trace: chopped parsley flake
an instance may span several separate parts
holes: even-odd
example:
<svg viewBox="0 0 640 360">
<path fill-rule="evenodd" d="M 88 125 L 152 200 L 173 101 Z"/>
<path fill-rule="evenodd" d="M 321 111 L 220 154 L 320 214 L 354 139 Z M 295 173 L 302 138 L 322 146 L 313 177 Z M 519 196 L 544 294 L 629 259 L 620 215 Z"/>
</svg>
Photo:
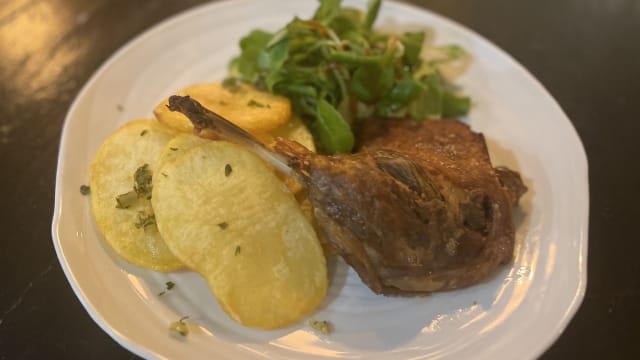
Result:
<svg viewBox="0 0 640 360">
<path fill-rule="evenodd" d="M 240 246 L 236 246 L 234 254 L 235 256 L 239 255 L 241 251 L 241 247 Z"/>
<path fill-rule="evenodd" d="M 217 225 L 220 229 L 224 230 L 228 227 L 228 223 L 226 222 L 220 222 L 222 223 L 218 223 Z"/>
<path fill-rule="evenodd" d="M 255 99 L 251 99 L 247 104 L 247 106 L 251 107 L 262 108 L 270 108 L 270 105 L 268 104 L 264 104 L 254 100 Z"/>
<path fill-rule="evenodd" d="M 90 193 L 90 187 L 86 185 L 81 185 L 80 188 L 80 193 L 83 195 L 89 195 Z"/>
<path fill-rule="evenodd" d="M 229 174 L 231 174 L 233 170 L 230 164 L 226 164 L 224 170 L 226 178 L 227 177 L 231 175 Z"/>
<path fill-rule="evenodd" d="M 155 225 L 156 223 L 154 214 L 149 214 L 144 211 L 139 211 L 138 213 L 137 222 L 135 223 L 134 224 L 136 228 L 145 228 L 148 226 Z"/>
<path fill-rule="evenodd" d="M 169 281 L 165 283 L 166 289 L 166 290 L 161 291 L 158 295 L 158 296 L 162 296 L 166 294 L 167 292 L 175 287 L 175 283 L 171 282 L 173 281 Z"/>
<path fill-rule="evenodd" d="M 138 198 L 146 198 L 147 200 L 151 199 L 152 187 L 152 174 L 148 167 L 148 164 L 144 164 L 136 170 L 133 176 L 134 179 L 133 190 L 119 195 L 116 198 L 116 208 L 126 209 L 134 205 Z"/>
<path fill-rule="evenodd" d="M 137 201 L 138 197 L 137 193 L 134 191 L 129 191 L 129 192 L 121 194 L 116 197 L 116 208 L 122 209 L 126 209 L 130 207 Z"/>
<path fill-rule="evenodd" d="M 188 327 L 184 321 L 184 320 L 188 319 L 188 316 L 181 317 L 178 321 L 171 323 L 169 328 L 172 333 L 184 337 L 188 335 L 189 331 Z"/>
<path fill-rule="evenodd" d="M 138 195 L 138 197 L 145 197 L 149 200 L 151 198 L 152 186 L 152 175 L 148 164 L 144 164 L 143 166 L 139 167 L 136 171 L 134 175 L 134 190 Z"/>
<path fill-rule="evenodd" d="M 149 130 L 145 129 L 141 131 L 140 136 L 143 136 L 147 134 L 149 132 L 147 131 Z"/>
<path fill-rule="evenodd" d="M 179 149 L 175 147 L 170 147 L 170 150 L 175 151 L 177 151 Z"/>
<path fill-rule="evenodd" d="M 331 330 L 331 326 L 329 322 L 327 321 L 320 321 L 311 319 L 310 321 L 309 319 L 309 325 L 314 329 L 325 335 L 329 334 Z"/>
</svg>

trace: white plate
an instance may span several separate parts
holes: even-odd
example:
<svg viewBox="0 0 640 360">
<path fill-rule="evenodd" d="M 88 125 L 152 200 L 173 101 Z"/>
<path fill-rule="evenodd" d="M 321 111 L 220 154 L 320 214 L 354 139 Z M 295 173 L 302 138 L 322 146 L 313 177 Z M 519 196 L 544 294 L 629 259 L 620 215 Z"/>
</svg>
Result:
<svg viewBox="0 0 640 360">
<path fill-rule="evenodd" d="M 524 359 L 538 356 L 559 336 L 581 303 L 586 283 L 588 201 L 587 162 L 580 140 L 566 115 L 538 81 L 508 55 L 472 31 L 428 11 L 395 2 L 384 2 L 377 25 L 397 29 L 434 28 L 439 43 L 459 43 L 473 55 L 475 61 L 460 83 L 475 102 L 469 121 L 473 128 L 486 134 L 494 164 L 504 164 L 520 170 L 529 188 L 517 213 L 517 244 L 514 264 L 502 268 L 491 280 L 471 288 L 420 298 L 389 298 L 373 295 L 341 261 L 331 261 L 332 285 L 325 301 L 313 317 L 333 322 L 335 331 L 328 336 L 318 336 L 303 323 L 278 331 L 261 331 L 245 328 L 231 321 L 221 310 L 203 282 L 195 273 L 160 274 L 133 267 L 117 259 L 103 242 L 92 221 L 88 198 L 79 194 L 79 185 L 87 183 L 89 162 L 101 142 L 120 125 L 132 119 L 151 116 L 151 110 L 162 99 L 181 87 L 197 82 L 219 80 L 225 76 L 227 61 L 238 52 L 238 39 L 255 27 L 274 31 L 296 15 L 310 17 L 317 1 L 262 1 L 240 0 L 207 4 L 176 16 L 144 33 L 112 56 L 82 89 L 66 117 L 60 152 L 52 233 L 59 260 L 74 291 L 95 321 L 120 344 L 141 356 L 153 358 L 273 358 L 277 359 L 334 357 L 375 359 L 424 358 Z M 190 316 L 191 333 L 183 342 L 168 335 L 168 324 L 184 315 Z M 178 285 L 164 297 L 156 296 L 169 279 Z M 354 1 L 355 5 L 364 9 L 364 1 Z"/>
</svg>

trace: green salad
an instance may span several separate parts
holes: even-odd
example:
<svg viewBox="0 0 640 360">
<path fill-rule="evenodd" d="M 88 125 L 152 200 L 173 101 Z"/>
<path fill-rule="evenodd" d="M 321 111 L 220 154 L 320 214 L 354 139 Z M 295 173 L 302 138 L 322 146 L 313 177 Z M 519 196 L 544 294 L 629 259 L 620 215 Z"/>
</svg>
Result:
<svg viewBox="0 0 640 360">
<path fill-rule="evenodd" d="M 260 89 L 288 97 L 292 103 L 293 110 L 309 127 L 322 151 L 330 154 L 351 152 L 354 145 L 353 129 L 368 119 L 392 117 L 409 117 L 419 121 L 464 116 L 470 110 L 470 98 L 457 94 L 453 85 L 442 76 L 437 64 L 464 56 L 464 51 L 456 46 L 439 47 L 439 51 L 446 56 L 433 61 L 420 58 L 426 35 L 424 31 L 392 34 L 378 32 L 372 29 L 381 5 L 381 0 L 368 0 L 366 11 L 341 6 L 340 0 L 320 0 L 320 4 L 310 20 L 295 18 L 275 33 L 255 29 L 240 40 L 241 54 L 231 61 L 229 70 L 232 78 L 253 84 Z"/>
</svg>

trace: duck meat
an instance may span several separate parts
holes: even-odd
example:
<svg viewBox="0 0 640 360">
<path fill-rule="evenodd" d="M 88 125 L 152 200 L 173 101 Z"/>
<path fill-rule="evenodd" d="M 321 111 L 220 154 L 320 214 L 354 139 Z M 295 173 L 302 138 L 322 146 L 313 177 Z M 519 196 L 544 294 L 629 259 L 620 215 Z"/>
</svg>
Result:
<svg viewBox="0 0 640 360">
<path fill-rule="evenodd" d="M 388 295 L 416 295 L 465 287 L 481 282 L 495 272 L 499 265 L 511 262 L 513 255 L 515 232 L 512 210 L 526 189 L 518 173 L 503 167 L 495 168 L 491 163 L 483 135 L 472 131 L 467 124 L 454 120 L 426 121 L 419 122 L 405 119 L 383 119 L 367 122 L 367 127 L 359 130 L 358 150 L 354 153 L 329 156 L 311 152 L 296 142 L 278 138 L 272 148 L 263 145 L 246 132 L 188 97 L 172 96 L 169 100 L 169 109 L 183 113 L 191 120 L 197 133 L 203 136 L 212 134 L 250 147 L 266 160 L 299 182 L 307 191 L 315 216 L 324 236 L 374 293 Z"/>
</svg>

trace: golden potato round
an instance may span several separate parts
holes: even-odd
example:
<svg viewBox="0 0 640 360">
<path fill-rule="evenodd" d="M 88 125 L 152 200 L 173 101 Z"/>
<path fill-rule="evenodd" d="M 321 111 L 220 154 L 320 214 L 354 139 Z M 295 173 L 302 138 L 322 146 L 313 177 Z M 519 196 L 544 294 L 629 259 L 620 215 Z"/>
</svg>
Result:
<svg viewBox="0 0 640 360">
<path fill-rule="evenodd" d="M 327 287 L 326 261 L 314 230 L 300 209 L 294 197 L 257 156 L 241 147 L 224 141 L 204 141 L 194 138 L 194 146 L 185 146 L 183 135 L 180 147 L 172 141 L 166 146 L 177 148 L 169 157 L 161 159 L 158 171 L 167 176 L 155 177 L 152 201 L 159 229 L 169 247 L 176 256 L 203 276 L 224 310 L 235 320 L 247 326 L 266 329 L 278 328 L 293 323 L 313 310 L 325 296 Z"/>
<path fill-rule="evenodd" d="M 269 132 L 274 138 L 279 137 L 296 141 L 311 151 L 316 153 L 316 149 L 313 137 L 311 133 L 306 126 L 298 116 L 292 116 L 290 120 L 283 125 Z"/>
<path fill-rule="evenodd" d="M 281 126 L 269 132 L 269 134 L 274 140 L 270 142 L 264 142 L 268 145 L 273 145 L 277 137 L 296 141 L 311 151 L 316 152 L 316 149 L 313 137 L 308 129 L 298 116 L 292 116 L 288 122 Z M 302 190 L 302 186 L 295 180 L 283 174 L 277 173 L 278 176 L 295 195 Z"/>
<path fill-rule="evenodd" d="M 117 254 L 130 263 L 149 269 L 159 271 L 170 271 L 183 268 L 183 264 L 169 250 L 153 224 L 151 202 L 145 198 L 135 198 L 127 209 L 117 208 L 117 196 L 133 191 L 134 172 L 146 163 L 152 175 L 157 161 L 166 144 L 176 134 L 173 130 L 153 120 L 137 120 L 126 124 L 111 135 L 103 142 L 93 160 L 90 171 L 91 202 L 92 210 L 96 223 L 106 241 Z"/>
<path fill-rule="evenodd" d="M 238 84 L 234 87 L 226 87 L 221 83 L 206 83 L 193 85 L 177 92 L 177 95 L 189 95 L 210 110 L 215 112 L 249 132 L 253 134 L 265 133 L 286 123 L 291 116 L 291 104 L 287 98 L 258 90 L 250 84 Z M 180 113 L 171 111 L 167 108 L 168 100 L 165 100 L 155 108 L 154 114 L 158 120 L 180 131 L 191 132 L 193 128 L 187 117 Z"/>
</svg>

